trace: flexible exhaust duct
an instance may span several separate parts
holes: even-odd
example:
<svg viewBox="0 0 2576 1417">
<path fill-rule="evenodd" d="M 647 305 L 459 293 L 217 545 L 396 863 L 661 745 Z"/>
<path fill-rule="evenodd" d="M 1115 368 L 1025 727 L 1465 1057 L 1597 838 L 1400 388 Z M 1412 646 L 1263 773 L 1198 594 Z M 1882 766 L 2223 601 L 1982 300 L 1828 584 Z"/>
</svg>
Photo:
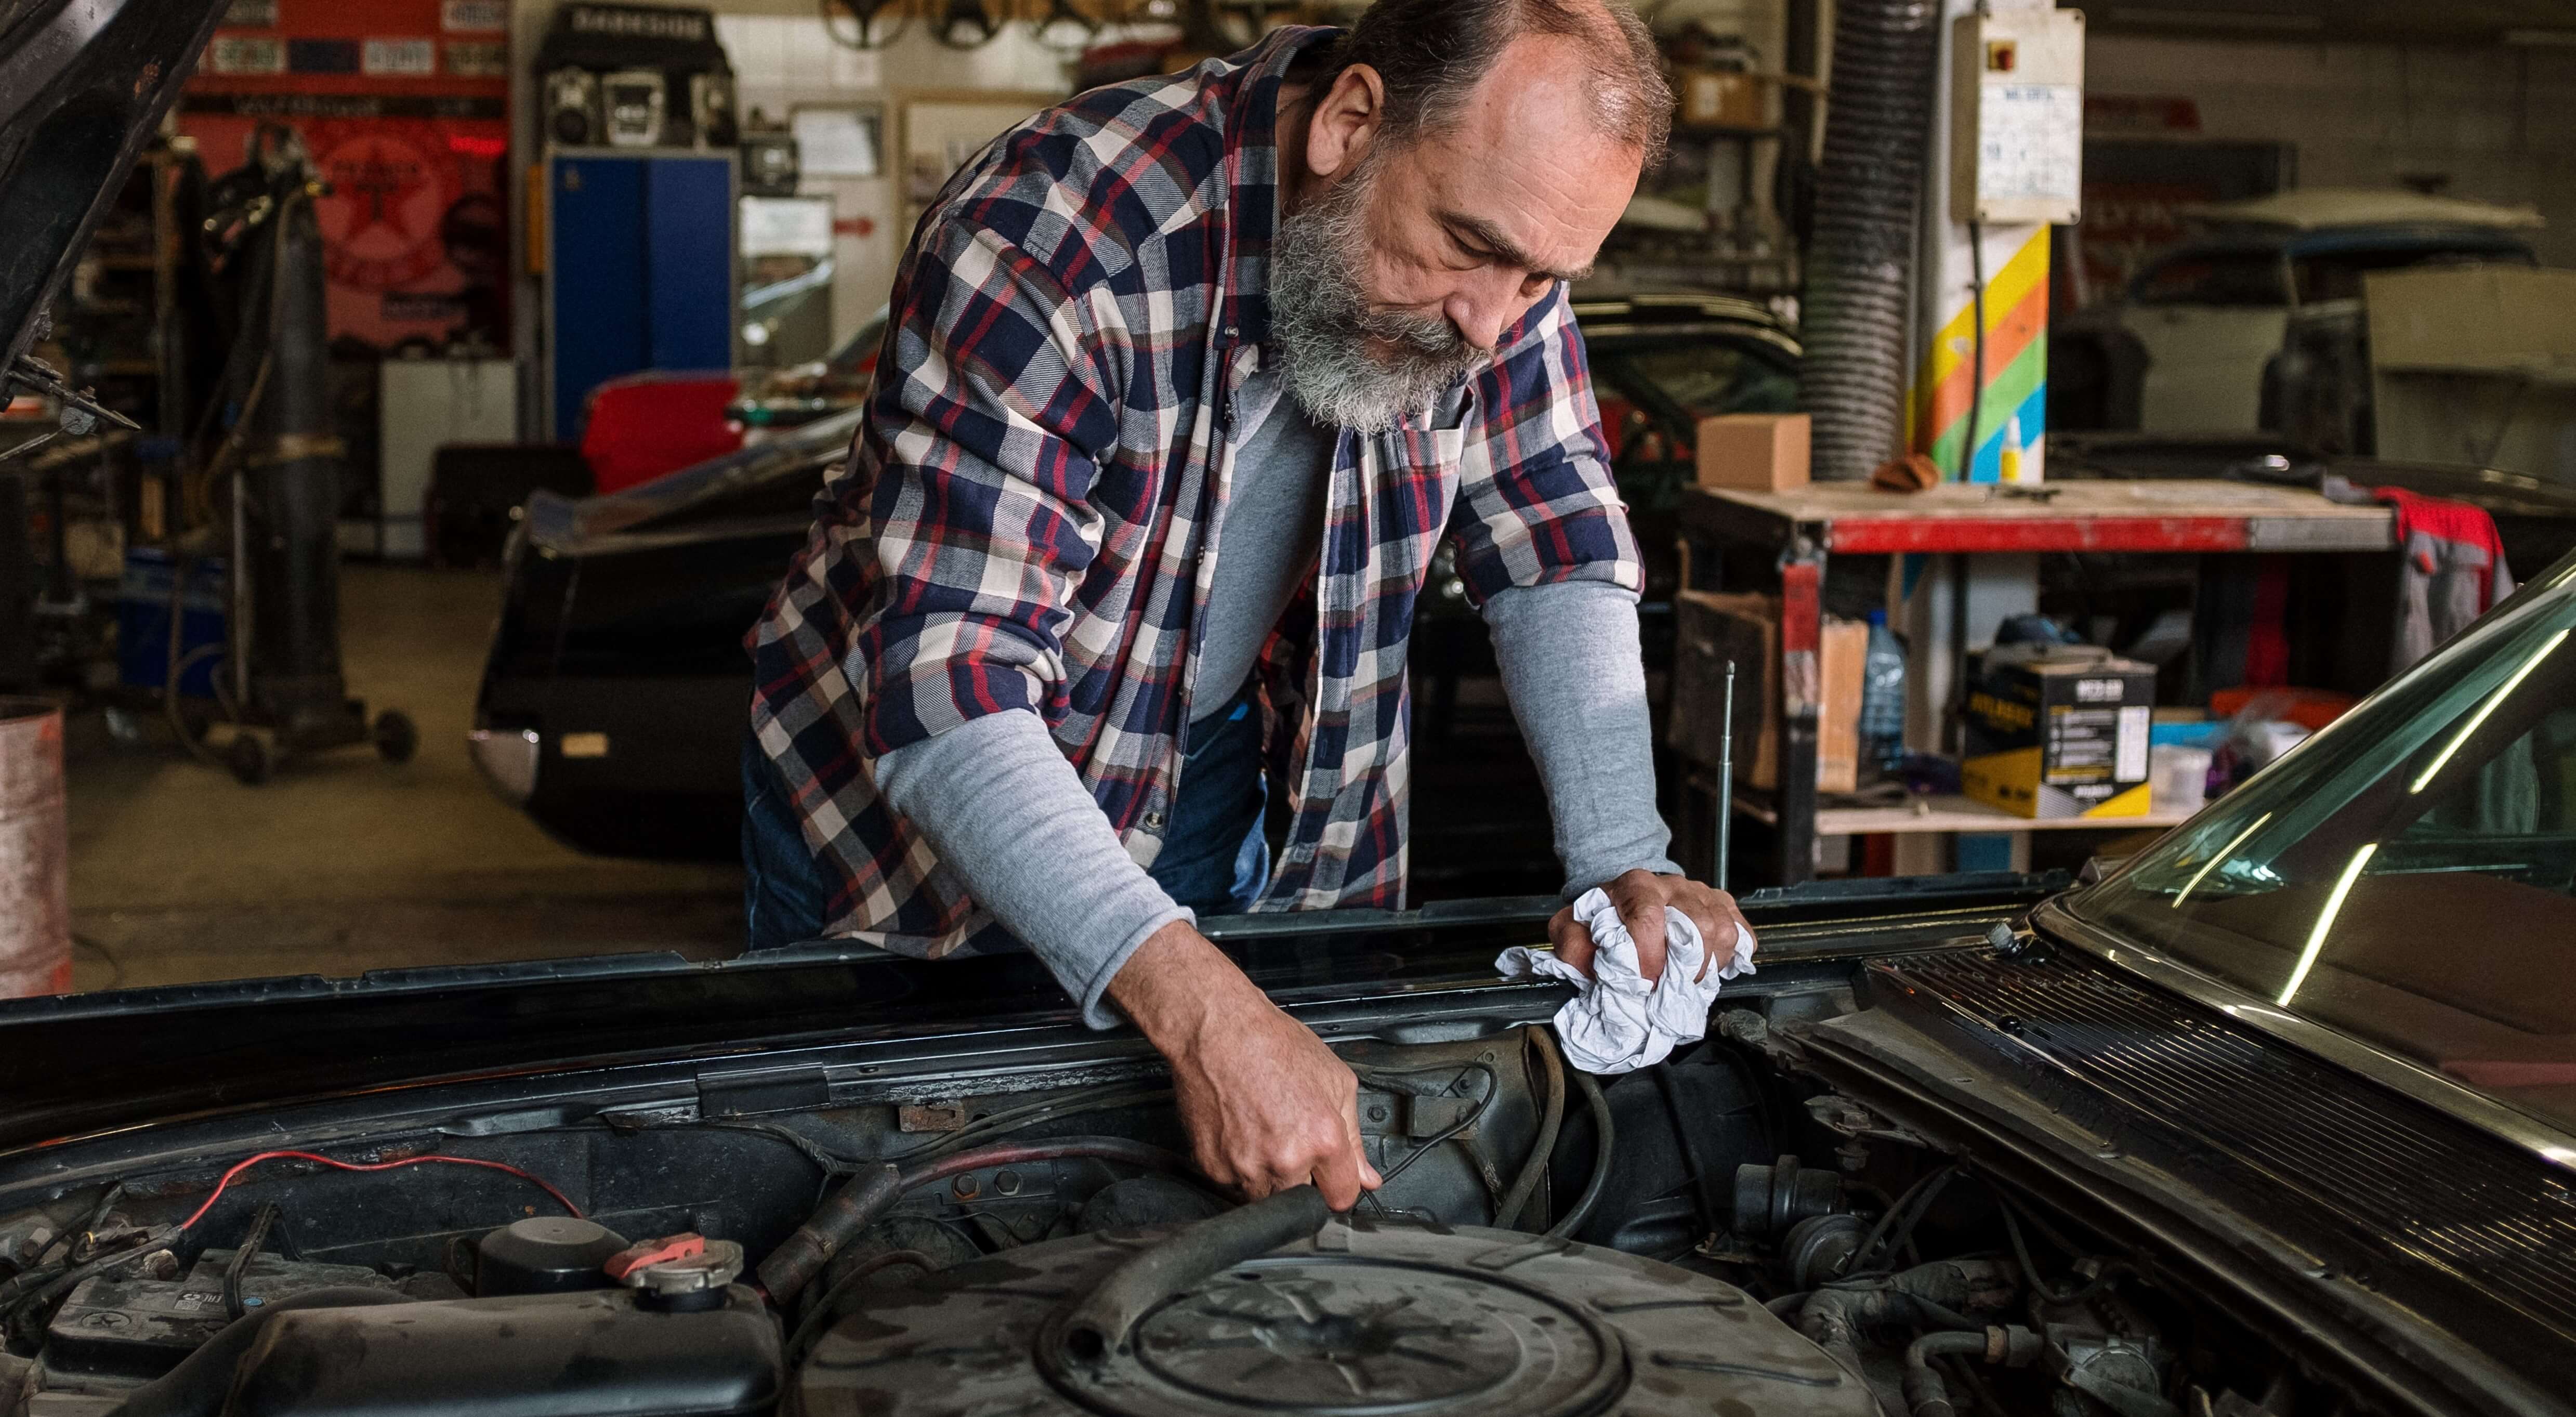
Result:
<svg viewBox="0 0 2576 1417">
<path fill-rule="evenodd" d="M 1863 478 L 1900 451 L 1908 377 L 1905 358 L 1911 315 L 1909 271 L 1914 261 L 1917 211 L 1928 146 L 1941 6 L 1933 0 L 1843 0 L 1836 19 L 1827 121 L 1803 303 L 1801 403 L 1813 418 L 1812 475 L 1819 480 Z"/>
</svg>

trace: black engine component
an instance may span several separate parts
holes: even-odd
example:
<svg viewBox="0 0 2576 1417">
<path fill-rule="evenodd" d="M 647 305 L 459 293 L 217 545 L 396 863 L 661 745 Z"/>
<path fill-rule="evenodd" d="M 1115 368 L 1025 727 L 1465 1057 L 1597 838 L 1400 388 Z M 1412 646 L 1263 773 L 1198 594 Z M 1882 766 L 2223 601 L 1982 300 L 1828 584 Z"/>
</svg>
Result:
<svg viewBox="0 0 2576 1417">
<path fill-rule="evenodd" d="M 208 1248 L 185 1277 L 166 1281 L 113 1270 L 81 1282 L 54 1314 L 46 1331 L 46 1367 L 60 1373 L 149 1378 L 165 1373 L 230 1323 L 224 1299 L 224 1276 L 237 1251 Z M 314 1290 L 354 1286 L 370 1288 L 400 1299 L 394 1282 L 363 1266 L 291 1262 L 263 1251 L 254 1255 L 241 1274 L 241 1297 L 254 1311 Z"/>
<path fill-rule="evenodd" d="M 539 1216 L 520 1220 L 483 1236 L 476 1249 L 475 1293 L 483 1297 L 569 1292 L 615 1286 L 602 1270 L 602 1263 L 628 1246 L 626 1238 L 592 1221 L 563 1216 Z"/>
<path fill-rule="evenodd" d="M 1871 1417 L 1878 1410 L 1868 1388 L 1738 1289 L 1652 1261 L 1519 1232 L 1378 1222 L 1359 1215 L 1144 1304 L 1122 1341 L 1088 1354 L 1062 1328 L 1085 1297 L 1141 1253 L 1133 1234 L 1077 1236 L 866 1292 L 854 1312 L 823 1337 L 798 1375 L 798 1402 L 807 1417 L 903 1417 L 907 1414 L 1139 1417 L 1191 1414 L 1397 1414 L 1424 1417 L 1505 1412 L 1529 1417 L 1758 1411 L 1769 1417 Z"/>
<path fill-rule="evenodd" d="M 1687 1250 L 1711 1233 L 1728 1227 L 1734 1202 L 1733 1185 L 1739 1165 L 1772 1154 L 1760 1097 L 1744 1074 L 1725 1054 L 1705 1047 L 1689 1057 L 1608 1080 L 1605 1091 L 1613 1123 L 1613 1164 L 1598 1202 L 1572 1238 L 1642 1254 L 1670 1257 Z M 1561 1209 L 1585 1190 L 1598 1158 L 1597 1130 L 1586 1108 L 1569 1107 L 1550 1164 L 1553 1192 Z"/>
<path fill-rule="evenodd" d="M 384 1417 L 396 1413 L 474 1413 L 481 1417 L 730 1417 L 772 1409 L 780 1389 L 779 1331 L 755 1293 L 736 1285 L 719 1308 L 683 1313 L 648 1308 L 624 1290 L 428 1302 L 367 1303 L 368 1290 L 336 1290 L 308 1296 L 317 1306 L 254 1315 L 223 1335 L 178 1371 L 130 1395 L 115 1417 Z"/>
<path fill-rule="evenodd" d="M 1082 1205 L 1076 1226 L 1082 1233 L 1187 1223 L 1212 1217 L 1224 1208 L 1222 1203 L 1201 1190 L 1168 1178 L 1150 1175 L 1124 1179 L 1103 1188 Z"/>
<path fill-rule="evenodd" d="M 1803 1166 L 1798 1157 L 1785 1154 L 1769 1165 L 1753 1164 L 1738 1166 L 1734 1182 L 1734 1228 L 1740 1235 L 1782 1235 L 1802 1221 L 1841 1210 L 1844 1201 L 1842 1178 L 1837 1172 Z"/>
</svg>

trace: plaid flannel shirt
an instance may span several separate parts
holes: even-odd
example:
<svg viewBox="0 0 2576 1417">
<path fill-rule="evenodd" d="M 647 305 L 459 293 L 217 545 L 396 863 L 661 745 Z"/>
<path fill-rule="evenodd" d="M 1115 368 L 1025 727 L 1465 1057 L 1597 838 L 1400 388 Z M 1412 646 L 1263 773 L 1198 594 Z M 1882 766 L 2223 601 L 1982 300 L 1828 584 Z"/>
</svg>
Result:
<svg viewBox="0 0 2576 1417">
<path fill-rule="evenodd" d="M 1334 32 L 1287 28 L 1237 57 L 1082 94 L 1008 131 L 950 181 L 919 225 L 894 287 L 889 341 L 861 433 L 817 500 L 815 525 L 748 641 L 756 665 L 751 721 L 838 887 L 826 931 L 928 958 L 1017 946 L 873 788 L 874 758 L 987 713 L 1039 713 L 1135 859 L 1150 865 L 1177 789 L 1201 628 L 1232 474 L 1233 393 L 1259 365 L 1269 325 L 1265 274 L 1278 203 L 1274 111 L 1283 76 L 1299 51 Z M 1293 604 L 1265 643 L 1257 669 L 1266 764 L 1291 813 L 1287 839 L 1255 910 L 1402 905 L 1409 707 L 1405 651 L 1414 605 L 1445 528 L 1474 601 L 1512 585 L 1590 578 L 1639 587 L 1639 560 L 1610 474 L 1582 346 L 1560 288 L 1507 333 L 1494 360 L 1441 403 L 1382 436 L 1339 435 L 1312 598 Z"/>
</svg>

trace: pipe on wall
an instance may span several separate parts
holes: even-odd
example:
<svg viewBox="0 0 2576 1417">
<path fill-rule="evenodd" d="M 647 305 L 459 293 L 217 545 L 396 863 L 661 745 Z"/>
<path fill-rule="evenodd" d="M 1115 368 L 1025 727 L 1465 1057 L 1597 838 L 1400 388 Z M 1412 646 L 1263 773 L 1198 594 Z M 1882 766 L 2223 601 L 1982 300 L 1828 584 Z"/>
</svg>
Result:
<svg viewBox="0 0 2576 1417">
<path fill-rule="evenodd" d="M 1904 435 L 1911 277 L 1918 209 L 1930 135 L 1941 7 L 1936 0 L 1843 0 L 1835 19 L 1831 86 L 1803 303 L 1801 404 L 1813 417 L 1812 475 L 1819 480 L 1861 479 L 1899 451 Z"/>
</svg>

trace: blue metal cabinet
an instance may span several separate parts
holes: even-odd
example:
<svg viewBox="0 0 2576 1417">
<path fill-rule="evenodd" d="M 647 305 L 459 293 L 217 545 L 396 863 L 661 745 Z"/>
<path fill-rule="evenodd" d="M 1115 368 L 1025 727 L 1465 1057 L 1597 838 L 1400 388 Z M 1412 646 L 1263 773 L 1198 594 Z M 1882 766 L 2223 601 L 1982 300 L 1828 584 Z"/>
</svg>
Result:
<svg viewBox="0 0 2576 1417">
<path fill-rule="evenodd" d="M 546 158 L 545 289 L 548 434 L 558 440 L 579 440 L 586 399 L 605 380 L 648 369 L 719 370 L 732 368 L 736 269 L 735 164 L 734 155 L 581 149 L 552 150 Z"/>
</svg>

